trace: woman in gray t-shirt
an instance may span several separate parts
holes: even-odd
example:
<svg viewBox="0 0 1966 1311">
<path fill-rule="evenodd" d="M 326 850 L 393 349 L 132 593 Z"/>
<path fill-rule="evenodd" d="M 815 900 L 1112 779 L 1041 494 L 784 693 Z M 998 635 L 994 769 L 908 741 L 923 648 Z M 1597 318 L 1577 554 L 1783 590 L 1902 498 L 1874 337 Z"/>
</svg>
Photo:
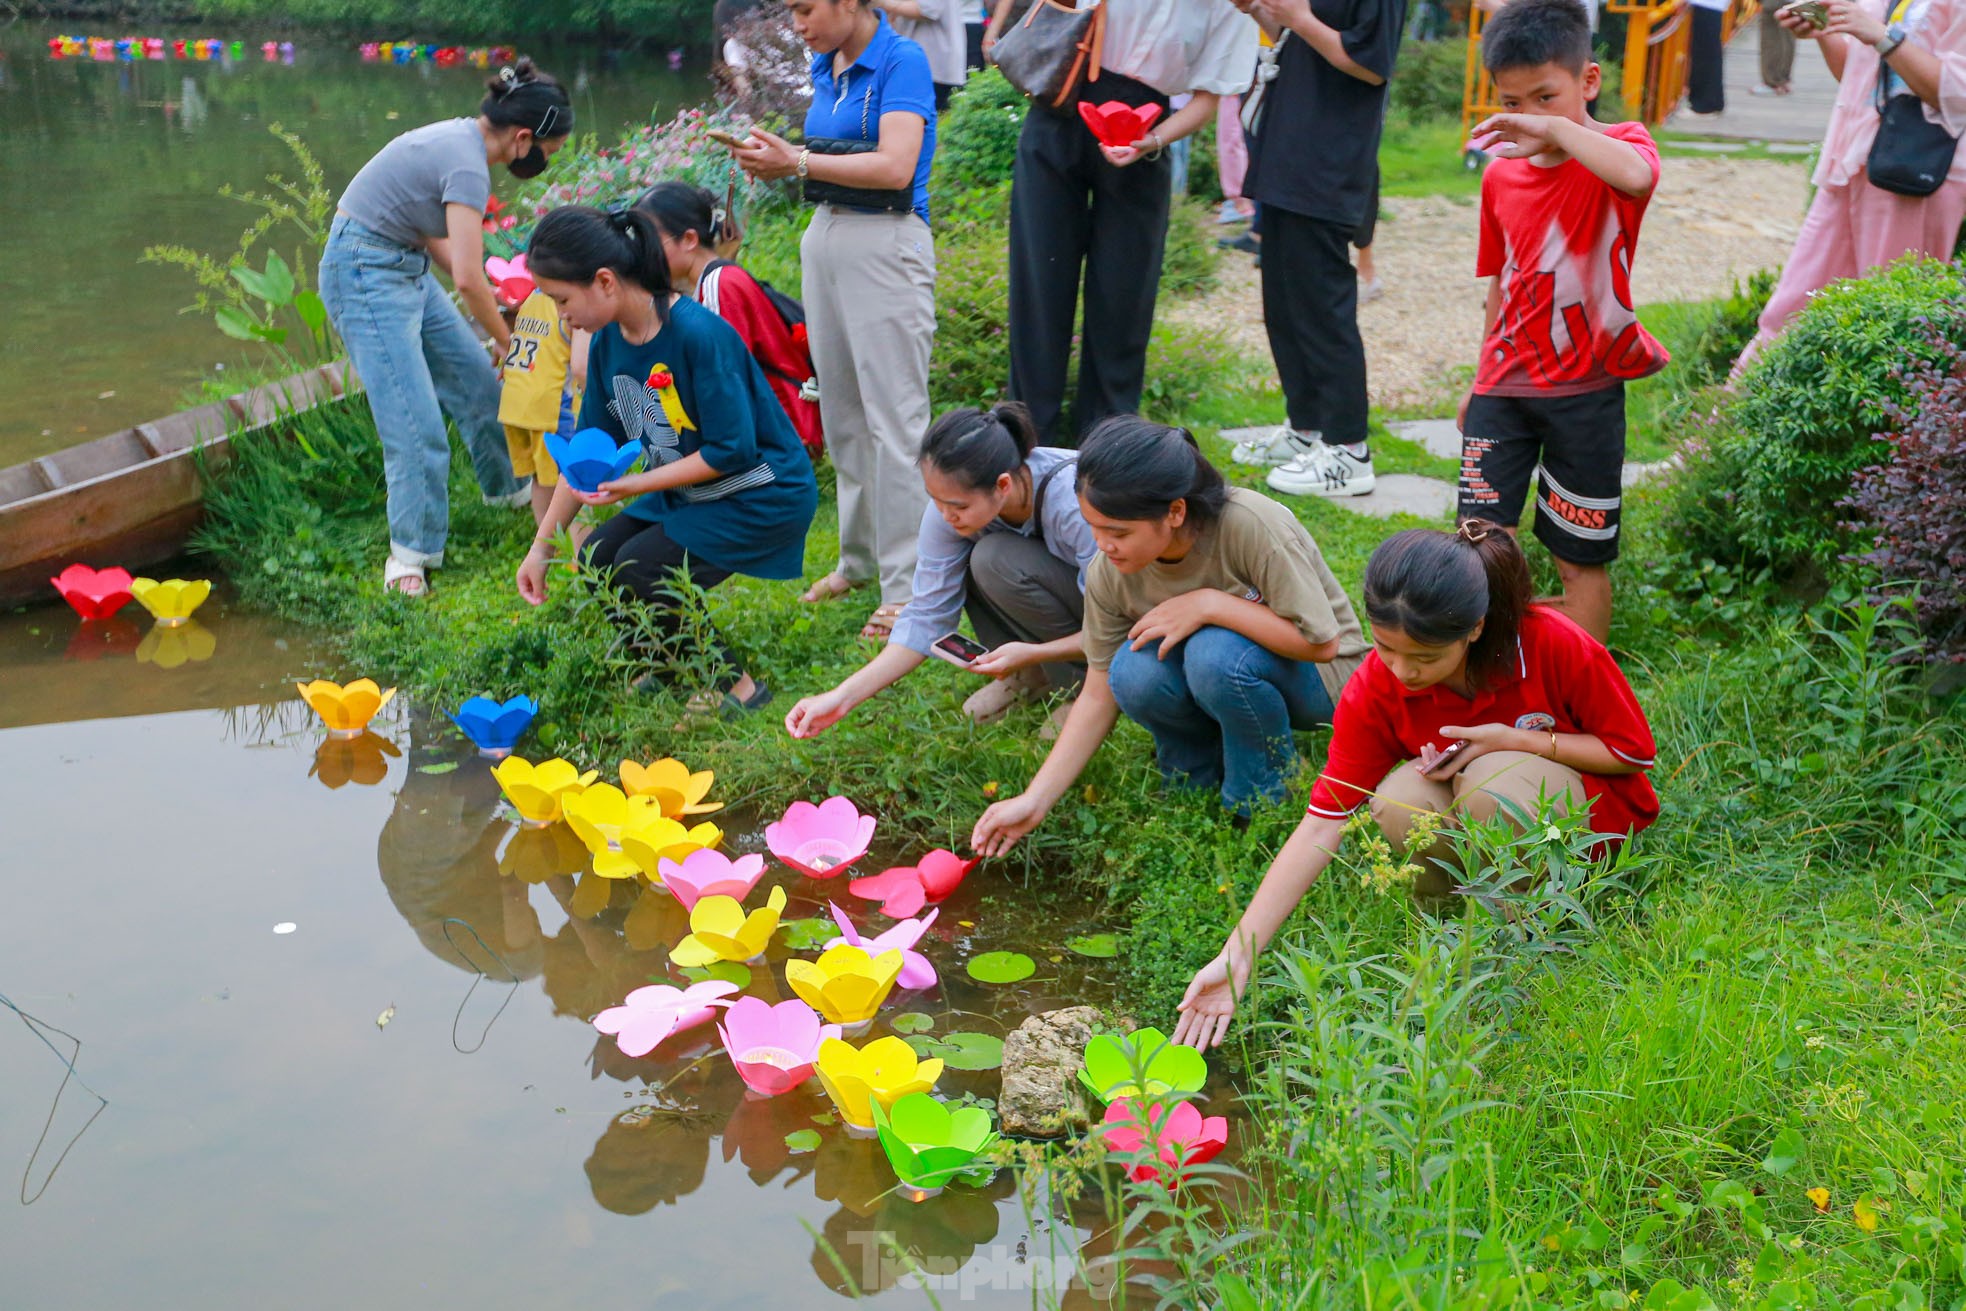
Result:
<svg viewBox="0 0 1966 1311">
<path fill-rule="evenodd" d="M 448 413 L 463 436 L 486 502 L 524 503 L 528 494 L 514 480 L 498 409 L 498 382 L 476 330 L 462 318 L 432 271 L 433 263 L 445 266 L 467 310 L 504 353 L 511 339 L 484 271 L 483 224 L 490 195 L 490 166 L 501 163 L 521 179 L 537 176 L 574 127 L 570 101 L 559 83 L 523 59 L 491 80 L 476 117 L 449 120 L 414 129 L 392 140 L 360 170 L 342 195 L 320 266 L 319 287 L 333 325 L 366 392 L 383 450 L 391 544 L 383 585 L 414 597 L 426 592 L 425 569 L 442 565 L 448 526 Z"/>
</svg>

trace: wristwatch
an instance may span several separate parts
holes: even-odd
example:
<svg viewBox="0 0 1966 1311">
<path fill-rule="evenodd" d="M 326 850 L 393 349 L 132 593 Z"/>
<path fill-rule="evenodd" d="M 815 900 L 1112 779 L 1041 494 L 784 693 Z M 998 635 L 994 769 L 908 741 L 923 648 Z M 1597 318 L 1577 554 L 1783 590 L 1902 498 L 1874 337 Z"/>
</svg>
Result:
<svg viewBox="0 0 1966 1311">
<path fill-rule="evenodd" d="M 1886 35 L 1873 46 L 1881 59 L 1886 59 L 1902 46 L 1908 34 L 1902 25 L 1893 24 L 1887 28 Z"/>
<path fill-rule="evenodd" d="M 802 148 L 798 156 L 796 167 L 796 177 L 803 181 L 807 178 L 810 152 L 810 148 Z"/>
</svg>

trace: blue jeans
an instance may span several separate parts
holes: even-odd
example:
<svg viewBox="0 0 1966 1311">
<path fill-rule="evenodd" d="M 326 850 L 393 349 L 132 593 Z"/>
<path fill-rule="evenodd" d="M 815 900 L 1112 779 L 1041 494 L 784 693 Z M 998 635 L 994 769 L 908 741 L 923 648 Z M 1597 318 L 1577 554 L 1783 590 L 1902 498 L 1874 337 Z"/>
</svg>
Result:
<svg viewBox="0 0 1966 1311">
<path fill-rule="evenodd" d="M 1200 629 L 1161 660 L 1153 644 L 1136 651 L 1123 644 L 1113 657 L 1108 676 L 1119 708 L 1153 734 L 1161 773 L 1169 782 L 1198 788 L 1219 786 L 1224 807 L 1246 814 L 1256 800 L 1277 801 L 1285 795 L 1298 758 L 1290 730 L 1329 724 L 1334 706 L 1316 666 L 1276 655 L 1236 631 L 1212 626 Z"/>
<path fill-rule="evenodd" d="M 430 270 L 429 255 L 402 246 L 345 217 L 336 216 L 320 266 L 319 287 L 331 321 L 366 392 L 383 450 L 392 553 L 406 564 L 441 566 L 448 528 L 448 479 L 451 456 L 444 415 L 455 420 L 486 498 L 512 497 L 518 490 L 498 413 L 499 385 L 485 349 Z"/>
</svg>

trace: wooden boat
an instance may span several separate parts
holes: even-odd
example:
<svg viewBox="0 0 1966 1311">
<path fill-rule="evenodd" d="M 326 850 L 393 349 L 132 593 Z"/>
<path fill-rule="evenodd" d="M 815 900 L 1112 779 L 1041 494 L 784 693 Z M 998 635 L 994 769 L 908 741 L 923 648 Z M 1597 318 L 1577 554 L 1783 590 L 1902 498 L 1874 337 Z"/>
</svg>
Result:
<svg viewBox="0 0 1966 1311">
<path fill-rule="evenodd" d="M 71 562 L 136 571 L 180 554 L 203 512 L 203 470 L 220 468 L 228 456 L 230 439 L 360 388 L 345 364 L 335 363 L 299 373 L 230 397 L 0 470 L 0 606 L 54 597 L 49 579 Z"/>
</svg>

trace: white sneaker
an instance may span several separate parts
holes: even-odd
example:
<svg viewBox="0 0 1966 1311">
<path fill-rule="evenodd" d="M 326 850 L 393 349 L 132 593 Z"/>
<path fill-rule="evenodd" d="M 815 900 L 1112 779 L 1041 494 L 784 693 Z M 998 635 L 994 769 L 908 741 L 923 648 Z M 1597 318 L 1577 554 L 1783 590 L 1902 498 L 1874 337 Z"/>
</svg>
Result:
<svg viewBox="0 0 1966 1311">
<path fill-rule="evenodd" d="M 1285 425 L 1265 436 L 1236 443 L 1231 452 L 1231 461 L 1242 465 L 1268 468 L 1284 465 L 1323 446 L 1320 435 L 1315 432 L 1302 435 Z"/>
<path fill-rule="evenodd" d="M 1287 494 L 1338 497 L 1363 495 L 1372 492 L 1376 481 L 1369 449 L 1362 455 L 1355 455 L 1346 447 L 1320 443 L 1317 450 L 1306 452 L 1289 462 L 1271 470 L 1265 481 L 1270 488 Z"/>
</svg>

